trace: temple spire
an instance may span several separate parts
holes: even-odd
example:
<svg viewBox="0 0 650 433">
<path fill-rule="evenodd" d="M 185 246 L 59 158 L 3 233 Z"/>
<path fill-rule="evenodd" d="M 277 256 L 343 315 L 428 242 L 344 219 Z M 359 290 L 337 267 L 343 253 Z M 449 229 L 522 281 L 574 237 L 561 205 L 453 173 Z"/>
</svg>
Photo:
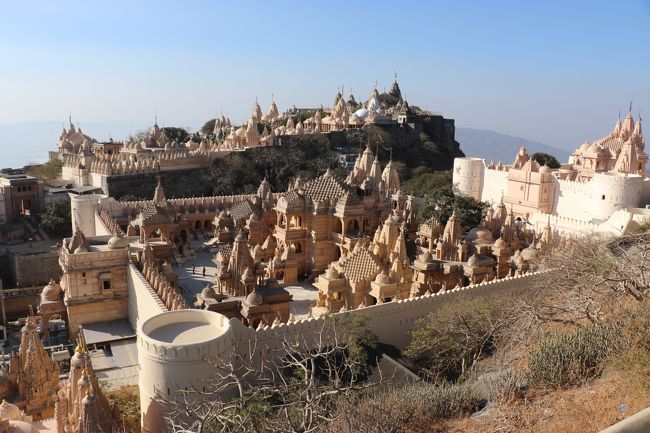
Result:
<svg viewBox="0 0 650 433">
<path fill-rule="evenodd" d="M 162 203 L 166 202 L 165 194 L 164 193 L 164 189 L 161 183 L 161 177 L 162 176 L 158 175 L 156 176 L 157 180 L 157 184 L 154 195 L 153 200 L 156 203 Z"/>
</svg>

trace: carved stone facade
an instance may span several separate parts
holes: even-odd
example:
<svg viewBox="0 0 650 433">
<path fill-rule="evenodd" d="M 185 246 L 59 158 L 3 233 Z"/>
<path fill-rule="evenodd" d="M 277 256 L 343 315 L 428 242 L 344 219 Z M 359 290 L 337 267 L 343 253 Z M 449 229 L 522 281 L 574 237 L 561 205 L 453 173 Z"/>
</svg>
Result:
<svg viewBox="0 0 650 433">
<path fill-rule="evenodd" d="M 57 395 L 55 416 L 57 433 L 102 433 L 111 432 L 114 424 L 119 418 L 119 409 L 115 406 L 111 407 L 99 384 L 98 379 L 93 368 L 89 352 L 81 338 L 70 361 L 70 370 L 68 378 L 62 383 Z"/>
<path fill-rule="evenodd" d="M 9 369 L 0 381 L 0 397 L 4 398 L 13 394 L 16 406 L 24 412 L 30 419 L 37 420 L 51 418 L 54 413 L 54 404 L 59 376 L 59 367 L 49 356 L 41 342 L 38 327 L 34 315 L 31 313 L 21 331 L 21 342 L 17 353 L 11 354 L 9 361 Z"/>
</svg>

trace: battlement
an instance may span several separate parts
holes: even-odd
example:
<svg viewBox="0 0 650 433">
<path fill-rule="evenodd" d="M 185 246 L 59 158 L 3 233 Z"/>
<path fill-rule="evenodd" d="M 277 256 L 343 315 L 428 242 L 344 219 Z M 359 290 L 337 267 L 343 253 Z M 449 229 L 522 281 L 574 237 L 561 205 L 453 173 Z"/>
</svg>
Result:
<svg viewBox="0 0 650 433">
<path fill-rule="evenodd" d="M 562 234 L 573 234 L 577 233 L 584 234 L 591 234 L 599 231 L 599 224 L 589 221 L 581 220 L 576 218 L 566 217 L 558 215 L 553 215 L 542 213 L 536 213 L 529 221 L 534 227 L 536 231 L 540 232 L 549 224 L 553 231 Z"/>
<path fill-rule="evenodd" d="M 151 286 L 140 272 L 133 264 L 129 264 L 127 271 L 127 281 L 129 296 L 128 312 L 129 320 L 134 329 L 138 329 L 141 323 L 155 315 L 169 311 Z"/>
<path fill-rule="evenodd" d="M 569 192 L 577 194 L 582 194 L 586 196 L 590 194 L 591 190 L 591 182 L 583 182 L 571 180 L 561 179 L 555 179 L 558 184 L 560 192 Z"/>
<path fill-rule="evenodd" d="M 415 328 L 417 320 L 424 317 L 446 304 L 453 302 L 457 302 L 466 297 L 488 297 L 506 295 L 525 292 L 545 272 L 535 272 L 522 275 L 484 282 L 433 294 L 426 294 L 422 296 L 375 305 L 339 313 L 334 316 L 360 314 L 368 318 L 368 325 L 381 342 L 392 344 L 399 348 L 405 347 L 409 341 L 408 332 Z M 298 335 L 305 336 L 314 335 L 322 329 L 325 319 L 321 318 L 306 318 L 286 323 L 280 323 L 269 326 L 262 326 L 258 329 L 246 328 L 236 319 L 230 319 L 235 330 L 237 341 L 246 344 L 250 341 L 257 341 L 260 353 L 273 353 L 275 349 L 280 347 L 285 335 Z"/>
<path fill-rule="evenodd" d="M 222 354 L 231 348 L 232 344 L 231 324 L 227 318 L 220 314 L 206 310 L 177 310 L 156 315 L 146 320 L 140 325 L 138 333 L 139 341 L 139 351 L 144 357 L 161 362 L 203 361 L 206 356 Z"/>
</svg>

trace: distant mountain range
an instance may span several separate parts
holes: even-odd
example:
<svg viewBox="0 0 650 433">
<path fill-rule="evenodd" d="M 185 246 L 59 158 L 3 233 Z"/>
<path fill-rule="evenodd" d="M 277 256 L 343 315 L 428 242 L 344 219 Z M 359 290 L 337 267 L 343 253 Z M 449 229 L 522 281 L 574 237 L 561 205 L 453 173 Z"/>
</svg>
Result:
<svg viewBox="0 0 650 433">
<path fill-rule="evenodd" d="M 567 161 L 570 154 L 568 151 L 545 144 L 529 140 L 521 137 L 517 137 L 487 130 L 483 130 L 464 127 L 456 127 L 456 139 L 460 144 L 460 148 L 466 156 L 473 157 L 477 157 L 496 162 L 500 161 L 506 163 L 512 162 L 521 144 L 525 145 L 529 153 L 542 152 L 550 154 L 554 156 L 562 163 Z"/>
</svg>

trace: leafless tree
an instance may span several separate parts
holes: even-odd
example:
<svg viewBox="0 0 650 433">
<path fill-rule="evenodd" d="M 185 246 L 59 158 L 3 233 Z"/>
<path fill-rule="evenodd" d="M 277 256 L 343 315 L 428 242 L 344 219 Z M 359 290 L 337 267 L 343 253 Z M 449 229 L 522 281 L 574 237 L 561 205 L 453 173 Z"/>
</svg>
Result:
<svg viewBox="0 0 650 433">
<path fill-rule="evenodd" d="M 590 323 L 599 323 L 616 317 L 621 310 L 633 303 L 641 301 L 647 296 L 648 288 L 650 238 L 649 234 L 637 234 L 616 238 L 600 235 L 584 236 L 568 238 L 553 246 L 542 255 L 542 268 L 549 271 L 542 275 L 533 289 L 532 296 L 518 301 L 513 309 L 513 317 L 521 339 L 530 340 L 549 323 L 572 326 Z M 517 344 L 521 342 L 512 340 Z"/>
<path fill-rule="evenodd" d="M 338 397 L 361 391 L 385 382 L 378 367 L 372 381 L 367 379 L 367 358 L 357 355 L 358 340 L 347 327 L 339 325 L 336 320 L 330 318 L 314 333 L 298 334 L 287 333 L 278 346 L 268 351 L 264 348 L 260 351 L 257 342 L 251 342 L 249 347 L 236 349 L 227 360 L 218 357 L 206 358 L 212 367 L 213 375 L 199 384 L 170 398 L 164 403 L 169 408 L 166 419 L 173 431 L 212 432 L 260 432 L 307 433 L 316 431 L 321 427 L 337 418 L 336 406 Z M 260 353 L 269 353 L 263 360 L 254 355 Z"/>
</svg>

